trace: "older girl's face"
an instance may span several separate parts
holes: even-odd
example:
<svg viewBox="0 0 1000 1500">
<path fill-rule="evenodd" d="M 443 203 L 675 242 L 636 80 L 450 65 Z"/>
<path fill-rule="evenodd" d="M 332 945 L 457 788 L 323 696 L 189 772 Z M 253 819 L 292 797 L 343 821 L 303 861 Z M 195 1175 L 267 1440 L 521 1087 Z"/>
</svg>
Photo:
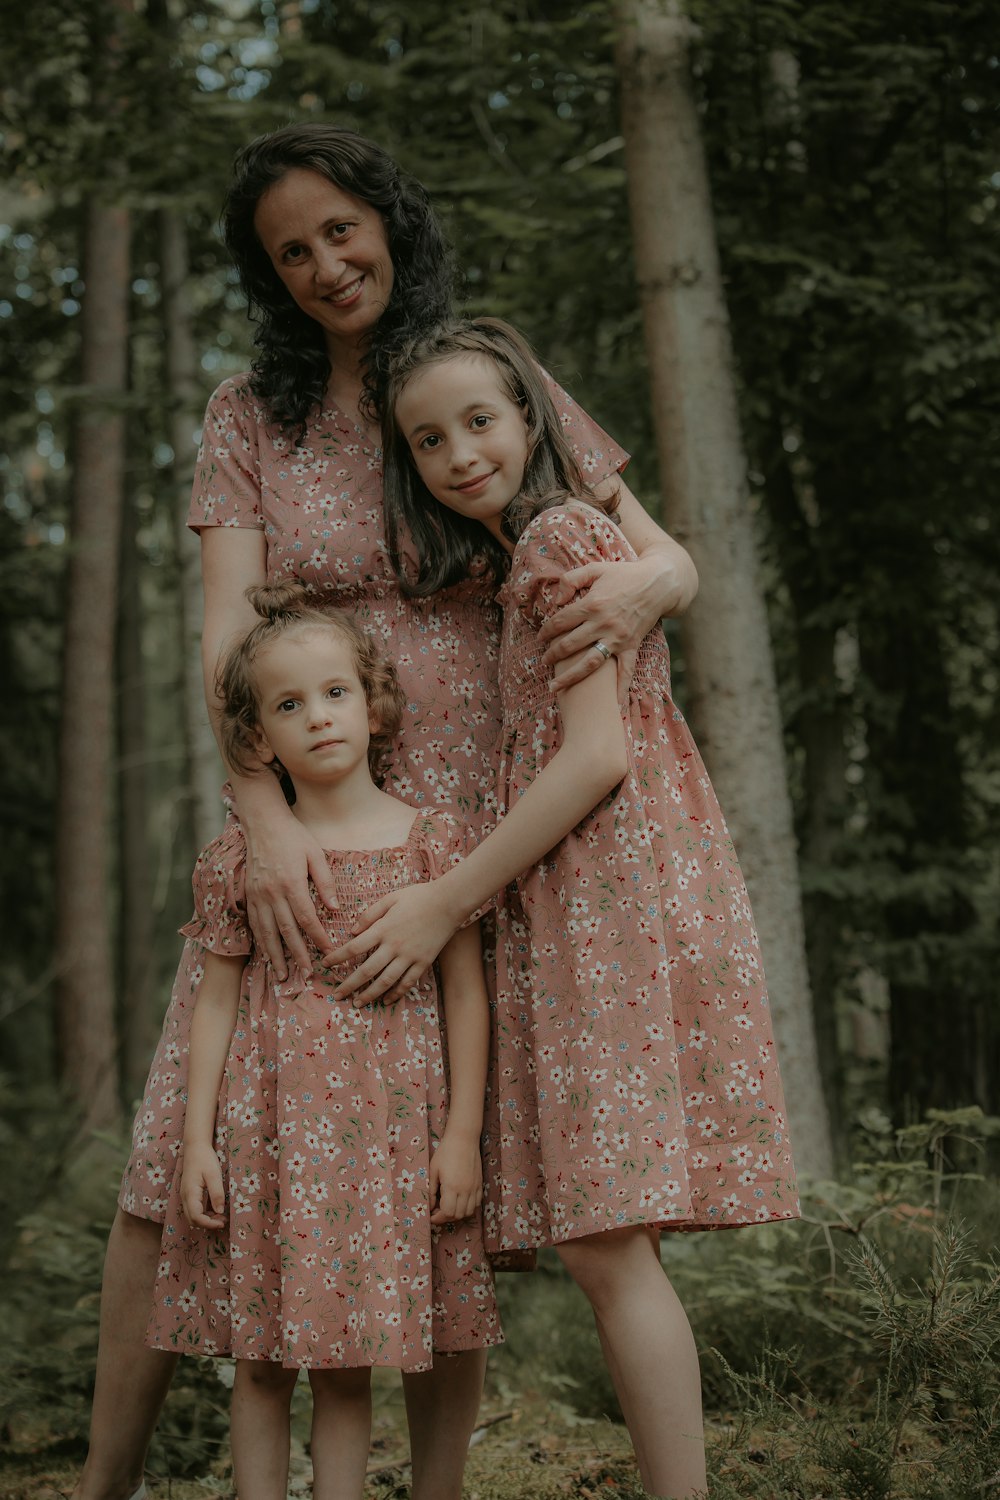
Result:
<svg viewBox="0 0 1000 1500">
<path fill-rule="evenodd" d="M 332 360 L 339 351 L 354 351 L 364 342 L 388 303 L 395 279 L 384 222 L 378 211 L 364 200 L 352 196 L 315 171 L 295 168 L 265 192 L 259 200 L 254 218 L 255 231 L 277 274 L 300 309 L 322 326 Z"/>
</svg>

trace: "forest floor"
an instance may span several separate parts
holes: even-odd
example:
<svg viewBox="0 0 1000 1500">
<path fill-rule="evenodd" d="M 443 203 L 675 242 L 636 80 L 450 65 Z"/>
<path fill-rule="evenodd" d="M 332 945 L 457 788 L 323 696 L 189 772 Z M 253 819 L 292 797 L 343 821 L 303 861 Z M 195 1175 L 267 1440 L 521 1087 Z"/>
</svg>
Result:
<svg viewBox="0 0 1000 1500">
<path fill-rule="evenodd" d="M 642 1496 L 625 1427 L 608 1421 L 581 1419 L 568 1408 L 534 1391 L 525 1390 L 514 1403 L 489 1394 L 484 1402 L 470 1452 L 465 1488 L 466 1500 L 587 1500 L 593 1497 Z M 364 1500 L 401 1500 L 409 1494 L 406 1429 L 398 1380 L 377 1374 L 372 1450 Z M 21 1443 L 19 1455 L 8 1454 L 0 1462 L 0 1500 L 61 1500 L 70 1493 L 79 1471 L 79 1460 L 62 1457 L 54 1433 L 46 1437 L 39 1428 L 37 1445 Z M 197 1479 L 180 1480 L 149 1473 L 146 1483 L 152 1500 L 228 1500 L 233 1493 L 228 1463 Z M 289 1487 L 290 1500 L 304 1499 L 311 1493 L 311 1470 L 304 1439 L 295 1435 Z"/>
</svg>

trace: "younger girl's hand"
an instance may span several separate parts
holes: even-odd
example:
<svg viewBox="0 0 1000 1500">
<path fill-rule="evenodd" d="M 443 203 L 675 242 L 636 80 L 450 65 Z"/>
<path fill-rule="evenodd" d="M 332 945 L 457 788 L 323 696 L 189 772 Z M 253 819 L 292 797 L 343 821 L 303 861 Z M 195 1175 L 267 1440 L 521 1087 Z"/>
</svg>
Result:
<svg viewBox="0 0 1000 1500">
<path fill-rule="evenodd" d="M 188 1223 L 194 1227 L 219 1230 L 225 1226 L 225 1195 L 221 1169 L 218 1158 L 211 1145 L 189 1145 L 185 1142 L 180 1192 L 182 1208 Z"/>
<path fill-rule="evenodd" d="M 352 997 L 356 1006 L 378 999 L 389 1002 L 397 1000 L 419 980 L 460 925 L 437 890 L 437 880 L 410 886 L 385 896 L 368 908 L 354 925 L 355 935 L 332 954 L 332 963 L 351 962 L 368 955 L 355 971 L 334 989 L 334 999 Z"/>
<path fill-rule="evenodd" d="M 434 1226 L 468 1218 L 476 1212 L 482 1202 L 483 1192 L 483 1176 L 479 1137 L 446 1129 L 431 1159 L 430 1168 L 430 1201 L 432 1209 L 430 1220 Z"/>
<path fill-rule="evenodd" d="M 325 959 L 330 949 L 330 937 L 320 918 L 308 882 L 310 877 L 321 899 L 331 908 L 337 905 L 335 889 L 326 856 L 318 842 L 288 810 L 277 818 L 243 823 L 247 844 L 246 894 L 247 916 L 257 944 L 267 955 L 279 980 L 286 978 L 287 964 L 285 949 L 304 974 L 314 967 L 306 941 L 311 941 Z"/>
</svg>

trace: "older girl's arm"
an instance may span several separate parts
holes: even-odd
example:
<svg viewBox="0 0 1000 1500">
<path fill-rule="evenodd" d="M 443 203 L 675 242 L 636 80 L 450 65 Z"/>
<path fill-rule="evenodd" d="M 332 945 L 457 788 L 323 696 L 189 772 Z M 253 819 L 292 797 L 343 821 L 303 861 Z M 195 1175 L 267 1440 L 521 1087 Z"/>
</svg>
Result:
<svg viewBox="0 0 1000 1500">
<path fill-rule="evenodd" d="M 335 991 L 336 999 L 350 995 L 360 1004 L 383 996 L 396 997 L 416 982 L 455 930 L 477 909 L 521 873 L 539 862 L 581 821 L 624 776 L 627 766 L 625 731 L 618 702 L 615 664 L 602 662 L 601 669 L 563 691 L 560 672 L 559 703 L 564 736 L 560 748 L 492 832 L 461 863 L 436 880 L 385 896 L 362 915 L 355 927 L 366 926 L 334 955 L 337 962 L 368 956 Z"/>
</svg>

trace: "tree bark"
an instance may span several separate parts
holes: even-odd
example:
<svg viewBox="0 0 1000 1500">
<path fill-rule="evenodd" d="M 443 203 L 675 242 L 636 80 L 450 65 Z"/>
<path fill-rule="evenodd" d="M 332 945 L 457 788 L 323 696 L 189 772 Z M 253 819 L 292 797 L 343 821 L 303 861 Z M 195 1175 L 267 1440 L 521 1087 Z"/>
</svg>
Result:
<svg viewBox="0 0 1000 1500">
<path fill-rule="evenodd" d="M 110 814 L 109 771 L 114 745 L 112 729 L 115 657 L 115 627 L 124 472 L 125 420 L 121 402 L 126 389 L 129 276 L 129 214 L 126 208 L 92 200 L 86 212 L 83 266 L 85 286 L 81 336 L 83 397 L 75 428 L 69 565 L 67 581 L 59 771 L 56 919 L 57 964 L 56 1031 L 58 1074 L 88 1127 L 113 1123 L 119 1111 L 109 880 Z"/>
<path fill-rule="evenodd" d="M 688 50 L 694 29 L 676 0 L 617 0 L 618 61 L 636 270 L 644 317 L 660 471 L 669 526 L 689 548 L 701 575 L 700 595 L 684 626 L 685 660 L 694 720 L 743 856 L 765 957 L 793 1140 L 800 1169 L 814 1176 L 831 1172 L 832 1156 L 813 1026 L 795 841 L 772 654 L 760 580 L 733 381 L 731 341 L 717 254 L 706 163 L 689 77 Z"/>
<path fill-rule="evenodd" d="M 122 519 L 118 648 L 119 838 L 120 938 L 118 944 L 122 1002 L 119 1029 L 121 1041 L 121 1065 L 125 1096 L 131 1100 L 141 1090 L 154 1040 L 150 988 L 153 946 L 152 899 L 148 830 L 147 756 L 142 617 L 136 512 L 133 502 L 125 502 Z"/>
<path fill-rule="evenodd" d="M 169 404 L 169 439 L 173 454 L 171 469 L 175 492 L 173 508 L 175 553 L 178 571 L 177 620 L 181 657 L 181 682 L 184 724 L 186 783 L 191 811 L 190 825 L 196 850 L 201 848 L 218 833 L 222 820 L 221 786 L 224 774 L 205 705 L 200 645 L 202 605 L 199 543 L 186 526 L 201 400 L 197 375 L 197 356 L 192 332 L 186 228 L 181 214 L 175 208 L 163 208 L 159 218 L 162 297 L 164 318 L 166 379 Z"/>
</svg>

